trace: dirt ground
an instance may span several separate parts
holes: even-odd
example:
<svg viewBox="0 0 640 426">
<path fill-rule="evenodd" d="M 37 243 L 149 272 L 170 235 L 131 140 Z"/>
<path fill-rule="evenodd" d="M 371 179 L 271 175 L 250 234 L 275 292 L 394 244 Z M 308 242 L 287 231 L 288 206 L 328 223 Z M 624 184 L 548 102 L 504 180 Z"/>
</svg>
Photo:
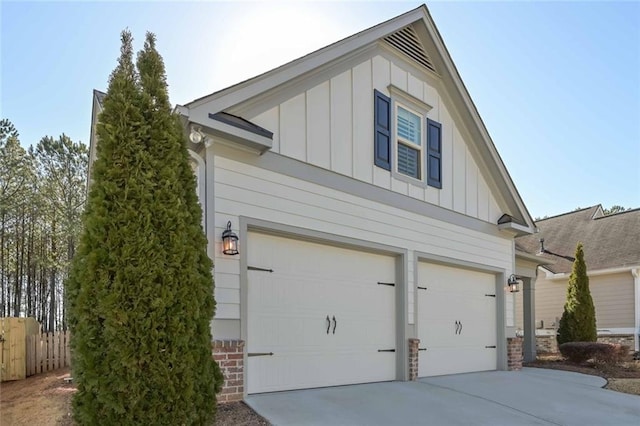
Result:
<svg viewBox="0 0 640 426">
<path fill-rule="evenodd" d="M 64 378 L 69 377 L 70 373 L 68 368 L 33 376 L 21 381 L 4 382 L 0 384 L 0 425 L 5 426 L 71 426 L 75 425 L 71 417 L 71 398 L 76 389 L 74 384 L 65 382 Z M 218 405 L 215 426 L 265 426 L 270 424 L 242 402 Z"/>
</svg>

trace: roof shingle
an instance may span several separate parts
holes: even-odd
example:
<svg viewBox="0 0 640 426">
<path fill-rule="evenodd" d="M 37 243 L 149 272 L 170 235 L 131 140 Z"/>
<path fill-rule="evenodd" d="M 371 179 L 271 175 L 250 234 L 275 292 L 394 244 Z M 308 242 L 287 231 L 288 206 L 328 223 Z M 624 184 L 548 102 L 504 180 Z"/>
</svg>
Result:
<svg viewBox="0 0 640 426">
<path fill-rule="evenodd" d="M 516 249 L 530 254 L 534 254 L 554 262 L 544 267 L 554 273 L 567 273 L 571 271 L 576 245 L 582 241 L 585 255 L 585 260 L 588 270 L 595 270 L 629 266 L 640 265 L 640 208 L 605 216 L 603 215 L 601 205 L 595 206 L 548 218 L 536 222 L 539 233 L 515 238 Z M 540 239 L 544 239 L 544 253 L 540 252 L 541 246 Z"/>
</svg>

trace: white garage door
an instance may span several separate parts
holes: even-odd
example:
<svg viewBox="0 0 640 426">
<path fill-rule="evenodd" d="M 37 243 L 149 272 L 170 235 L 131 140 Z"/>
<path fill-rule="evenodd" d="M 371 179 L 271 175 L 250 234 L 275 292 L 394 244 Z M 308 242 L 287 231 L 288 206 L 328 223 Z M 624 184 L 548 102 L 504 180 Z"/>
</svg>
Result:
<svg viewBox="0 0 640 426">
<path fill-rule="evenodd" d="M 395 261 L 392 257 L 268 235 L 252 232 L 248 238 L 248 271 L 247 392 L 254 393 L 392 380 L 396 377 L 395 336 Z"/>
<path fill-rule="evenodd" d="M 496 370 L 497 364 L 496 293 L 495 275 L 452 267 L 426 263 L 420 263 L 418 267 L 418 318 L 420 346 L 419 359 L 419 373 L 421 377 L 489 370 Z"/>
</svg>

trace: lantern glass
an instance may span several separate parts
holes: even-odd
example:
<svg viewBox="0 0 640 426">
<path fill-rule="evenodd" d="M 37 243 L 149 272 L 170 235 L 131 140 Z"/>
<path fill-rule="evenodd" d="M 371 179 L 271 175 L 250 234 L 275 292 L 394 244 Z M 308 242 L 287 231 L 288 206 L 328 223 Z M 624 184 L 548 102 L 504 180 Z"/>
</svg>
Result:
<svg viewBox="0 0 640 426">
<path fill-rule="evenodd" d="M 513 293 L 519 292 L 519 281 L 517 276 L 513 275 L 511 275 L 508 280 L 507 284 L 510 292 Z"/>
<path fill-rule="evenodd" d="M 223 253 L 226 255 L 235 255 L 239 254 L 238 247 L 238 237 L 231 229 L 231 223 L 230 220 L 227 224 L 227 227 L 225 231 L 224 230 L 222 235 L 223 247 Z"/>
</svg>

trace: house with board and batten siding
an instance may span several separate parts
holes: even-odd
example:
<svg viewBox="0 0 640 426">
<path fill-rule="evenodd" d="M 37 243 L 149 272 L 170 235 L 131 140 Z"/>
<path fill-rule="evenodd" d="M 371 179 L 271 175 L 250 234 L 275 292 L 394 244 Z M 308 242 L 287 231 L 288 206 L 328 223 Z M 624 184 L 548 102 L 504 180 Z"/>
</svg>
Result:
<svg viewBox="0 0 640 426">
<path fill-rule="evenodd" d="M 508 342 L 517 347 L 514 297 L 505 286 L 509 277 L 520 269 L 526 297 L 532 293 L 537 258 L 515 250 L 514 237 L 534 233 L 533 221 L 517 191 L 461 79 L 425 5 L 254 78 L 175 108 L 183 119 L 204 216 L 203 223 L 215 269 L 217 312 L 212 324 L 214 355 L 225 372 L 225 386 L 220 401 L 236 400 L 255 393 L 393 380 L 466 372 L 507 369 L 509 365 Z M 226 232 L 238 237 L 238 254 L 224 254 L 222 236 Z"/>
<path fill-rule="evenodd" d="M 535 304 L 536 332 L 541 351 L 557 351 L 555 336 L 559 319 L 562 315 L 567 293 L 568 280 L 571 273 L 575 249 L 578 242 L 582 241 L 589 280 L 589 285 L 595 308 L 599 341 L 625 344 L 635 351 L 639 351 L 640 317 L 640 208 L 605 216 L 601 204 L 536 221 L 539 232 L 535 235 L 523 236 L 516 239 L 516 248 L 539 258 L 541 263 L 547 261 L 547 265 L 539 266 L 536 283 Z M 517 296 L 517 312 L 522 313 L 522 298 Z M 518 327 L 522 327 L 522 315 L 516 315 Z"/>
</svg>

